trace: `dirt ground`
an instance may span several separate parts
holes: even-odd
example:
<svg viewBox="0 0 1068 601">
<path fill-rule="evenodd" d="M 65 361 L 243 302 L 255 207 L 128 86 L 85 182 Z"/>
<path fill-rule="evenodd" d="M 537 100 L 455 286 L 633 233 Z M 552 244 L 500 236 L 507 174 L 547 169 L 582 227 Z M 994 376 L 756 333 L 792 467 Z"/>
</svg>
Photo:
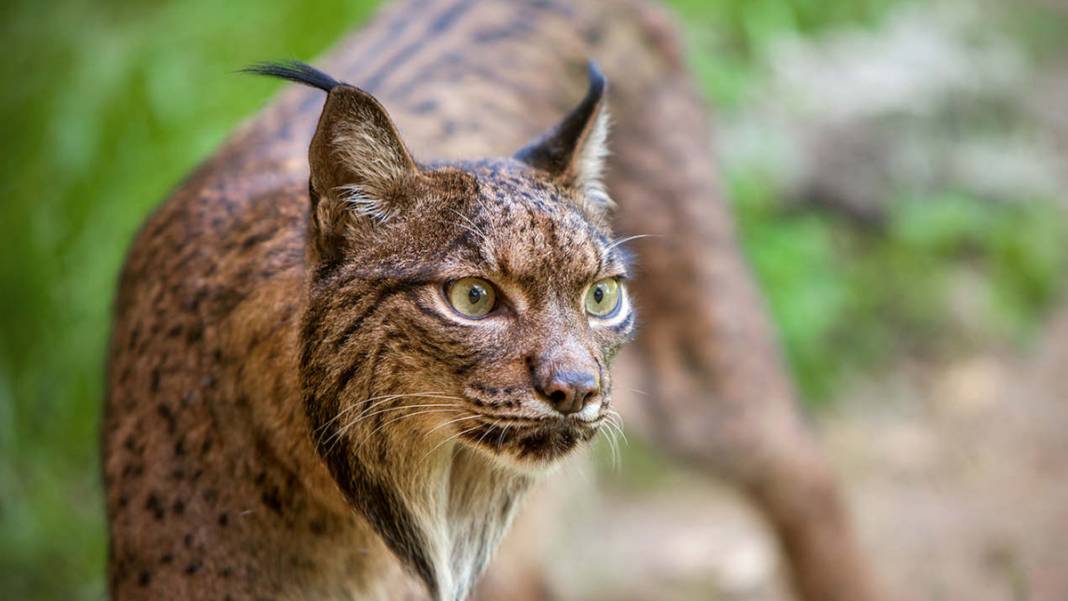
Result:
<svg viewBox="0 0 1068 601">
<path fill-rule="evenodd" d="M 880 381 L 855 385 L 832 411 L 817 417 L 817 428 L 840 473 L 864 541 L 895 600 L 1062 601 L 1068 598 L 1068 307 L 1064 308 L 1032 349 L 1011 354 L 986 353 L 941 366 L 904 366 Z M 775 545 L 758 519 L 726 489 L 690 475 L 671 472 L 644 492 L 614 492 L 589 485 L 590 494 L 598 495 L 559 546 L 550 565 L 565 600 L 684 600 L 777 601 L 791 599 L 784 586 Z M 588 469 L 577 480 L 590 484 Z"/>
</svg>

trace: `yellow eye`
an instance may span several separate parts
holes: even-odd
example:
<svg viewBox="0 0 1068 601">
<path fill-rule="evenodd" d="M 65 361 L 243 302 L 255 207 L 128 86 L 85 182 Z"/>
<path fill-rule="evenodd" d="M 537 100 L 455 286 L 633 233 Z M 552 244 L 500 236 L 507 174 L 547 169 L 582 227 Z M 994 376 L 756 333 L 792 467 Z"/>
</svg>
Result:
<svg viewBox="0 0 1068 601">
<path fill-rule="evenodd" d="M 585 302 L 586 311 L 591 315 L 597 317 L 608 317 L 618 309 L 621 301 L 621 288 L 619 282 L 616 278 L 604 278 L 594 283 L 587 291 Z"/>
<path fill-rule="evenodd" d="M 493 285 L 485 279 L 469 277 L 453 281 L 448 284 L 446 290 L 446 295 L 453 308 L 463 315 L 475 319 L 483 317 L 492 311 L 496 305 L 496 294 Z"/>
</svg>

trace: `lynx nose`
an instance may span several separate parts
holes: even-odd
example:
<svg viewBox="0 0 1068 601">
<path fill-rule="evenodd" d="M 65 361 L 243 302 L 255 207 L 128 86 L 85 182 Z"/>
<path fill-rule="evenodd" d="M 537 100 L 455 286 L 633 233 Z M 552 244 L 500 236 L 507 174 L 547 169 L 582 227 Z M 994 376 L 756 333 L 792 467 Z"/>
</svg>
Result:
<svg viewBox="0 0 1068 601">
<path fill-rule="evenodd" d="M 598 396 L 599 392 L 598 378 L 593 374 L 584 372 L 552 370 L 545 382 L 539 382 L 538 391 L 545 396 L 556 410 L 563 414 L 567 415 L 581 411 L 588 403 Z"/>
</svg>

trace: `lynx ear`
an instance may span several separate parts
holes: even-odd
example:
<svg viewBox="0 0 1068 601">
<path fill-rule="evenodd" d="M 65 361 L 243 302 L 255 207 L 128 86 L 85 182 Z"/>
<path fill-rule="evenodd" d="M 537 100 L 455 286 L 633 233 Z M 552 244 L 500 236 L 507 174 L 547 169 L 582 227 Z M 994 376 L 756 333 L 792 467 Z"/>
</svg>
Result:
<svg viewBox="0 0 1068 601">
<path fill-rule="evenodd" d="M 298 61 L 260 63 L 244 68 L 243 72 L 285 79 L 325 91 L 328 95 L 309 149 L 311 204 L 309 234 L 317 260 L 330 260 L 337 257 L 352 234 L 377 223 L 385 223 L 405 208 L 411 201 L 422 174 L 400 137 L 398 131 L 382 105 L 367 92 L 335 80 L 327 74 Z"/>
<path fill-rule="evenodd" d="M 607 153 L 608 113 L 606 105 L 606 79 L 594 62 L 590 61 L 588 65 L 589 88 L 585 97 L 561 122 L 517 152 L 516 158 L 547 173 L 560 184 L 576 188 L 582 195 L 581 201 L 585 206 L 601 211 L 611 208 L 613 204 L 602 185 L 602 172 Z"/>
<path fill-rule="evenodd" d="M 369 94 L 355 87 L 340 85 L 330 90 L 309 150 L 309 161 L 313 196 L 312 217 L 322 243 L 328 245 L 352 227 L 367 224 L 385 223 L 402 211 L 409 202 L 421 173 L 404 144 L 395 126 L 380 103 Z"/>
</svg>

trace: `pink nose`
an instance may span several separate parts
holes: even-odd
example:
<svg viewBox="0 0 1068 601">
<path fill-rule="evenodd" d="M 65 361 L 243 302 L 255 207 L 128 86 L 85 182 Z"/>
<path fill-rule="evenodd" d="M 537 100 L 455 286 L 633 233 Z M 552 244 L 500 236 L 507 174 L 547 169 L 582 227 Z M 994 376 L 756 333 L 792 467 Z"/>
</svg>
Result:
<svg viewBox="0 0 1068 601">
<path fill-rule="evenodd" d="M 597 397 L 599 393 L 599 387 L 598 378 L 592 373 L 573 371 L 558 371 L 554 370 L 544 382 L 539 382 L 537 387 L 539 392 L 545 396 L 556 410 L 566 415 L 581 411 L 586 405 Z"/>
</svg>

